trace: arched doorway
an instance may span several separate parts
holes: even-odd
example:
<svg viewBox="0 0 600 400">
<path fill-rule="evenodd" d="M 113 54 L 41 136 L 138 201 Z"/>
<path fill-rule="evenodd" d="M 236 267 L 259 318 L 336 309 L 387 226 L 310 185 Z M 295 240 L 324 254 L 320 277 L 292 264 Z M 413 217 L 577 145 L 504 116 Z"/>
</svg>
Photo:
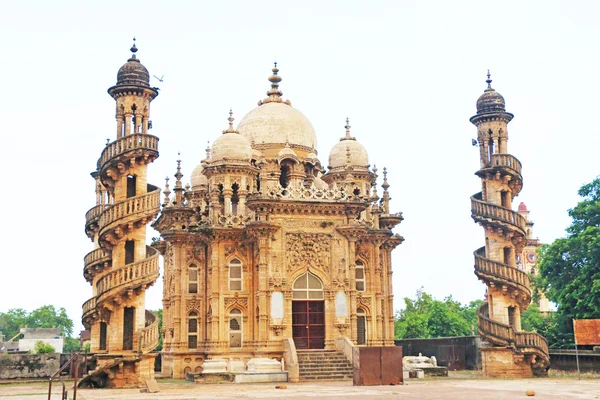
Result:
<svg viewBox="0 0 600 400">
<path fill-rule="evenodd" d="M 365 345 L 367 342 L 367 328 L 366 313 L 364 309 L 358 307 L 357 314 L 357 345 Z"/>
<path fill-rule="evenodd" d="M 325 321 L 323 289 L 322 283 L 318 277 L 311 273 L 307 272 L 296 279 L 293 285 L 292 318 L 292 329 L 294 341 L 297 349 L 323 349 L 325 338 Z"/>
</svg>

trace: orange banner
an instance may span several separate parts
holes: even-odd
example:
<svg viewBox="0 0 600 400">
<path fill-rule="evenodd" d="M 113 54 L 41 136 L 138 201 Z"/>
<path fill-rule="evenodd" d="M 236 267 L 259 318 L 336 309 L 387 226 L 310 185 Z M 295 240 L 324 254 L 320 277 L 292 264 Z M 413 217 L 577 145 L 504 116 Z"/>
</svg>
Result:
<svg viewBox="0 0 600 400">
<path fill-rule="evenodd" d="M 577 345 L 600 345 L 600 319 L 588 319 L 586 320 L 574 320 L 574 329 L 575 341 Z"/>
</svg>

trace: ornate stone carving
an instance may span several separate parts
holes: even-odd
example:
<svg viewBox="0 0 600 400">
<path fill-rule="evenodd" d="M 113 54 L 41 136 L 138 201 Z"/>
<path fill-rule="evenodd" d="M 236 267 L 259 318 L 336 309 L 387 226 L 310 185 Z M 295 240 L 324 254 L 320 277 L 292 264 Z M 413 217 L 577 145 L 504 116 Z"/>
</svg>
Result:
<svg viewBox="0 0 600 400">
<path fill-rule="evenodd" d="M 235 304 L 239 305 L 246 309 L 247 309 L 248 303 L 248 299 L 244 297 L 240 297 L 237 295 L 233 297 L 225 297 L 224 300 L 224 304 L 226 309 Z"/>
<path fill-rule="evenodd" d="M 286 329 L 286 325 L 280 324 L 270 324 L 269 327 L 272 331 L 273 330 L 276 336 L 280 336 L 282 332 L 282 331 Z"/>
<path fill-rule="evenodd" d="M 334 326 L 339 331 L 340 335 L 346 335 L 347 330 L 350 328 L 350 324 L 348 323 L 335 323 Z"/>
<path fill-rule="evenodd" d="M 197 311 L 201 310 L 201 301 L 198 299 L 188 299 L 186 302 L 186 311 L 188 312 L 192 310 L 197 310 Z"/>
<path fill-rule="evenodd" d="M 290 272 L 295 269 L 303 267 L 308 267 L 319 268 L 328 274 L 330 270 L 331 244 L 332 234 L 314 233 L 287 233 L 286 236 L 287 271 Z"/>
</svg>

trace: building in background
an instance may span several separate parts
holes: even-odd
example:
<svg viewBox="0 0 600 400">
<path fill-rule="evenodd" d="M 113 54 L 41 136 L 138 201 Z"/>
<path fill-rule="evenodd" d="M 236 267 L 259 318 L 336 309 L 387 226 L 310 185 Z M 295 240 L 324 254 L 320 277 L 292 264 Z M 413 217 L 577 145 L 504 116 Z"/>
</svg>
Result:
<svg viewBox="0 0 600 400">
<path fill-rule="evenodd" d="M 537 269 L 536 265 L 538 258 L 538 251 L 541 244 L 538 238 L 533 238 L 533 227 L 534 223 L 530 220 L 529 215 L 530 211 L 526 207 L 525 203 L 521 202 L 518 207 L 518 211 L 526 220 L 526 243 L 521 254 L 517 254 L 517 267 L 523 270 L 534 277 L 537 276 Z M 540 312 L 545 313 L 551 312 L 550 304 L 544 293 L 540 291 L 538 294 L 539 299 L 538 304 Z"/>
</svg>

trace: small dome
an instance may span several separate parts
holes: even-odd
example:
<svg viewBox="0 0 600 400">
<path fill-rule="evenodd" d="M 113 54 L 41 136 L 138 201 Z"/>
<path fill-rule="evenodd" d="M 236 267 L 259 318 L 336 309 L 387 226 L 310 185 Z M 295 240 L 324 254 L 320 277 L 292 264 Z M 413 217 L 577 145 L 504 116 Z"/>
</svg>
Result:
<svg viewBox="0 0 600 400">
<path fill-rule="evenodd" d="M 350 129 L 349 122 L 347 119 L 346 130 L 346 136 L 341 139 L 331 150 L 329 156 L 329 168 L 331 169 L 342 168 L 349 164 L 353 167 L 368 168 L 369 163 L 368 158 L 368 154 L 364 146 L 358 142 L 355 138 L 350 136 Z"/>
<path fill-rule="evenodd" d="M 263 154 L 258 150 L 256 149 L 252 149 L 252 159 L 254 160 L 258 160 L 262 158 L 263 158 Z"/>
<path fill-rule="evenodd" d="M 280 150 L 279 155 L 278 153 L 278 158 L 280 161 L 286 159 L 292 159 L 298 161 L 298 158 L 296 153 L 290 148 L 288 144 L 286 144 L 286 146 Z"/>
<path fill-rule="evenodd" d="M 117 82 L 116 86 L 136 86 L 149 87 L 150 78 L 148 70 L 140 63 L 135 54 L 138 50 L 134 43 L 131 49 L 132 53 L 132 57 L 119 69 L 117 76 Z"/>
<path fill-rule="evenodd" d="M 528 211 L 528 210 L 524 202 L 521 202 L 518 207 L 518 211 L 521 212 Z"/>
<path fill-rule="evenodd" d="M 505 101 L 502 95 L 495 91 L 491 86 L 491 81 L 489 71 L 488 72 L 488 78 L 485 82 L 489 84 L 487 88 L 477 101 L 476 105 L 477 109 L 477 114 L 491 113 L 498 112 L 505 112 Z"/>
<path fill-rule="evenodd" d="M 191 182 L 192 190 L 197 190 L 201 186 L 206 186 L 208 183 L 207 177 L 203 174 L 203 168 L 202 164 L 200 164 L 192 171 L 191 178 Z"/>
<path fill-rule="evenodd" d="M 232 112 L 230 109 L 229 124 L 229 128 L 223 132 L 221 136 L 215 140 L 211 148 L 211 162 L 226 160 L 232 160 L 250 162 L 252 155 L 252 148 L 249 140 L 233 129 L 233 121 Z"/>
</svg>

